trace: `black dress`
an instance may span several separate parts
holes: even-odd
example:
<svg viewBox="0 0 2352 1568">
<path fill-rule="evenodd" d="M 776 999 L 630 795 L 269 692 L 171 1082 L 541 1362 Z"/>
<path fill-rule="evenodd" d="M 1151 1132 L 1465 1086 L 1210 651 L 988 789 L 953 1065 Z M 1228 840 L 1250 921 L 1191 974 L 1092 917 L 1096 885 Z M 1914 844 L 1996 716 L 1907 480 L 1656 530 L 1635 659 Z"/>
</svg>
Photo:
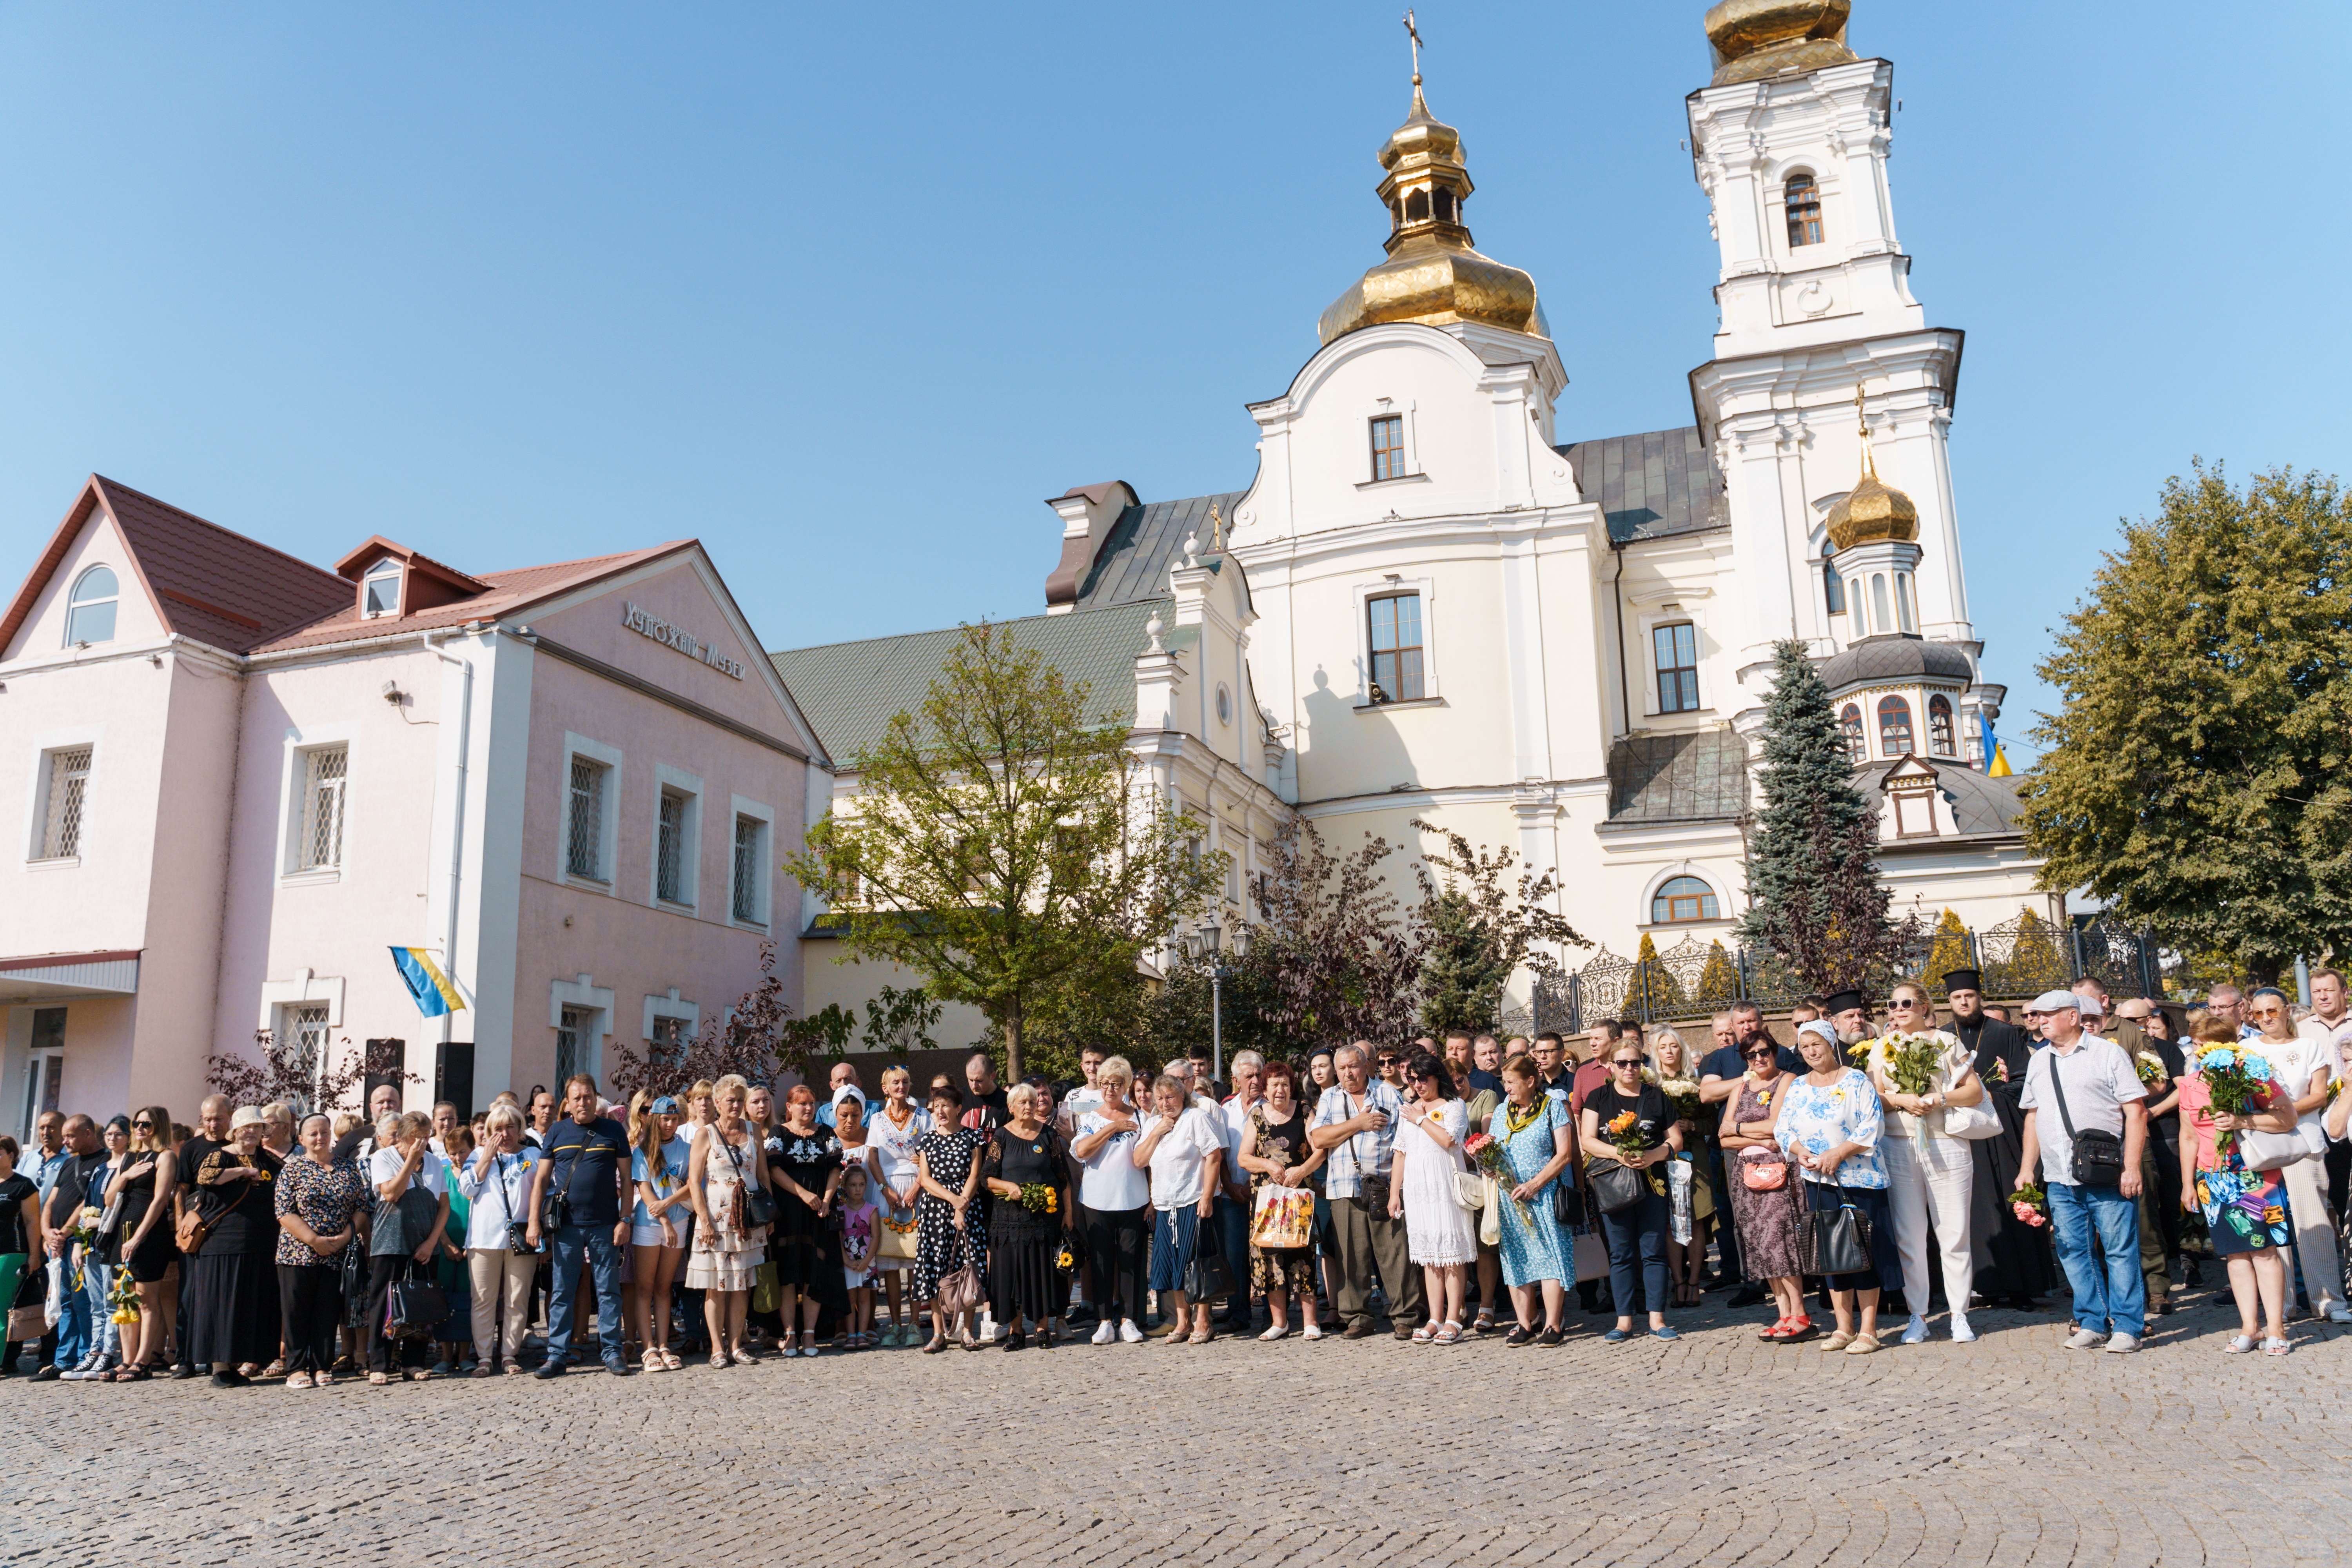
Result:
<svg viewBox="0 0 2352 1568">
<path fill-rule="evenodd" d="M 125 1256 L 108 1260 L 126 1264 L 135 1280 L 145 1285 L 160 1282 L 178 1258 L 171 1215 L 160 1215 L 135 1249 Z M 154 1201 L 157 1172 L 152 1167 L 126 1182 L 121 1194 L 124 1202 L 121 1236 L 125 1241 L 136 1232 Z M 149 1151 L 131 1155 L 131 1165 L 161 1160 L 159 1152 Z"/>
<path fill-rule="evenodd" d="M 1953 1034 L 1975 1053 L 1975 1068 L 2002 1128 L 1998 1135 L 1970 1142 L 1973 1167 L 1971 1222 L 1975 1256 L 1974 1290 L 1986 1298 L 2021 1300 L 2043 1295 L 2056 1287 L 2057 1272 L 2048 1228 L 2027 1226 L 2017 1219 L 2008 1201 L 2021 1160 L 2023 1113 L 2019 1104 L 2033 1047 L 2030 1037 L 2014 1026 L 1980 1015 L 1970 1021 L 1953 1020 Z"/>
<path fill-rule="evenodd" d="M 845 1283 L 840 1258 L 838 1231 L 780 1181 L 773 1184 L 778 1217 L 769 1233 L 768 1257 L 778 1265 L 778 1284 L 798 1288 L 821 1302 L 838 1307 L 845 1303 Z M 840 1168 L 840 1143 L 833 1130 L 818 1125 L 803 1135 L 782 1126 L 773 1131 L 767 1154 L 772 1175 L 787 1176 L 803 1189 L 821 1197 L 828 1182 Z"/>
<path fill-rule="evenodd" d="M 274 1185 L 282 1163 L 265 1148 L 242 1157 L 232 1144 L 211 1151 L 194 1173 L 200 1215 L 211 1226 L 196 1256 L 189 1261 L 193 1323 L 189 1333 L 190 1359 L 196 1363 L 237 1364 L 269 1362 L 278 1356 L 281 1335 L 274 1256 L 278 1236 Z M 205 1178 L 224 1169 L 240 1165 L 258 1167 L 264 1174 L 220 1185 Z"/>
<path fill-rule="evenodd" d="M 1052 1208 L 1035 1212 L 1020 1201 L 998 1194 L 989 1213 L 987 1272 L 991 1313 L 1006 1324 L 1025 1318 L 1033 1328 L 1061 1316 L 1068 1302 L 1068 1276 L 1057 1264 L 1064 1246 L 1070 1182 L 1068 1163 L 1057 1131 L 1047 1124 L 1034 1138 L 1019 1138 L 1009 1126 L 997 1128 L 983 1156 L 982 1179 L 1006 1182 L 1021 1188 L 1039 1184 L 1053 1191 Z"/>
</svg>

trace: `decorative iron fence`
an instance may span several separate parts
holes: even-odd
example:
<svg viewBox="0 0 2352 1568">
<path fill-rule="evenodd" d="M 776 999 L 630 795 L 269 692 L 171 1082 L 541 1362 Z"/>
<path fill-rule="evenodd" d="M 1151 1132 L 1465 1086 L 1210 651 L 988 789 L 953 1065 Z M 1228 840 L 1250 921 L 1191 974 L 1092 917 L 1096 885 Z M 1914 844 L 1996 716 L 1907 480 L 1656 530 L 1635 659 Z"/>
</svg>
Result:
<svg viewBox="0 0 2352 1568">
<path fill-rule="evenodd" d="M 1601 1019 L 1633 1018 L 1644 1023 L 1705 1017 L 1738 1001 L 1753 1001 L 1769 1011 L 1792 1006 L 1807 990 L 1769 956 L 1691 937 L 1645 961 L 1616 955 L 1603 945 L 1580 968 L 1538 980 L 1529 1006 L 1515 1009 L 1497 1025 L 1516 1032 L 1576 1032 Z M 1963 967 L 1979 970 L 1989 998 L 2019 998 L 2069 985 L 2076 975 L 2094 975 L 2116 999 L 2167 995 L 2166 977 L 2183 962 L 2147 931 L 2103 919 L 2061 928 L 2028 913 L 1980 931 L 1948 926 L 1925 934 L 1885 979 L 1914 979 L 1942 997 L 1941 973 Z"/>
</svg>

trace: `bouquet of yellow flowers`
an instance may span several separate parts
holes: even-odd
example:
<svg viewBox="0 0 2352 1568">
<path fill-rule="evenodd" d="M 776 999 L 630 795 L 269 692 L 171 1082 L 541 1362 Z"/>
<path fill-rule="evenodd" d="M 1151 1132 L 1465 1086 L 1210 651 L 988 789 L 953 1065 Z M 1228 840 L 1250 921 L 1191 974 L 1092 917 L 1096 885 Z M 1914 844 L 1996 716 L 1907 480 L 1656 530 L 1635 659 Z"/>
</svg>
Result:
<svg viewBox="0 0 2352 1568">
<path fill-rule="evenodd" d="M 1019 1202 L 1033 1214 L 1054 1215 L 1058 1213 L 1058 1191 L 1050 1184 L 1032 1183 L 1021 1186 Z"/>
</svg>

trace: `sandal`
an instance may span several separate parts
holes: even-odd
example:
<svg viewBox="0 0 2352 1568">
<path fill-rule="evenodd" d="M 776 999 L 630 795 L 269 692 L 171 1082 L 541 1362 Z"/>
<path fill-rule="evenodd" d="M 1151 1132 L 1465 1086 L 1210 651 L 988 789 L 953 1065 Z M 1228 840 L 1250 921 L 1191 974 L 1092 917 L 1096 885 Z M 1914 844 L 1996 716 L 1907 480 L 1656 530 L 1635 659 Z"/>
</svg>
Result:
<svg viewBox="0 0 2352 1568">
<path fill-rule="evenodd" d="M 1524 1325 L 1515 1323 L 1507 1333 L 1504 1342 L 1507 1348 L 1521 1348 L 1532 1342 L 1535 1337 Z"/>
<path fill-rule="evenodd" d="M 1787 1338 L 1790 1329 L 1790 1320 L 1782 1316 L 1762 1330 L 1759 1335 L 1759 1340 L 1769 1342 L 1779 1341 Z"/>
<path fill-rule="evenodd" d="M 502 1370 L 504 1375 L 521 1375 L 525 1370 L 518 1361 L 509 1360 L 503 1363 Z M 677 1363 L 674 1357 L 672 1370 L 676 1370 Z"/>
<path fill-rule="evenodd" d="M 729 1356 L 724 1351 L 715 1351 L 710 1356 L 709 1364 L 714 1369 L 726 1369 L 730 1363 Z"/>
<path fill-rule="evenodd" d="M 1287 1324 L 1274 1325 L 1257 1336 L 1260 1341 L 1269 1342 L 1280 1341 L 1287 1337 L 1289 1331 Z"/>
<path fill-rule="evenodd" d="M 1205 1344 L 1213 1342 L 1217 1337 L 1212 1329 L 1195 1330 L 1189 1337 L 1187 1342 L 1195 1345 Z"/>
<path fill-rule="evenodd" d="M 1310 1319 L 1307 1323 L 1302 1332 L 1302 1339 L 1308 1341 L 1317 1341 L 1324 1337 L 1324 1331 L 1319 1323 Z"/>
<path fill-rule="evenodd" d="M 1458 1342 L 1462 1337 L 1462 1325 L 1449 1320 L 1444 1322 L 1433 1337 L 1432 1342 L 1443 1345 L 1450 1345 Z"/>
<path fill-rule="evenodd" d="M 682 1369 L 682 1362 L 677 1355 L 665 1349 L 661 1352 L 665 1371 L 677 1371 Z M 519 1371 L 519 1366 L 511 1369 Z"/>
<path fill-rule="evenodd" d="M 1435 1324 L 1425 1323 L 1409 1334 L 1409 1342 L 1413 1344 L 1423 1345 L 1431 1343 L 1434 1337 Z"/>
<path fill-rule="evenodd" d="M 373 1386 L 383 1386 L 387 1385 L 390 1380 L 385 1373 L 372 1371 L 367 1374 L 369 1385 Z"/>
<path fill-rule="evenodd" d="M 287 1375 L 283 1358 L 274 1360 L 257 1373 L 248 1373 L 261 1380 L 270 1380 Z"/>
<path fill-rule="evenodd" d="M 944 1336 L 936 1335 L 923 1346 L 923 1353 L 938 1353 L 945 1352 L 948 1347 L 948 1342 Z"/>
<path fill-rule="evenodd" d="M 284 1385 L 289 1389 L 308 1389 L 313 1386 L 312 1375 L 306 1372 L 296 1372 L 286 1378 Z"/>
<path fill-rule="evenodd" d="M 668 1370 L 658 1350 L 648 1349 L 640 1360 L 640 1371 L 648 1373 L 657 1373 Z M 487 1375 L 487 1368 L 477 1372 L 476 1375 Z"/>
</svg>

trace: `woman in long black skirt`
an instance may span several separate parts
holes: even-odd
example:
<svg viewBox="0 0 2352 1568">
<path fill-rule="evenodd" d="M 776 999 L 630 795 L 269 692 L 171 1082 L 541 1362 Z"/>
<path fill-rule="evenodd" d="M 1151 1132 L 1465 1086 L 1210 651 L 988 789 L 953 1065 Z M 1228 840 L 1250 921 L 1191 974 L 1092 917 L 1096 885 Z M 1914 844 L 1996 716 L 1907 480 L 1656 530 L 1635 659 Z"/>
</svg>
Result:
<svg viewBox="0 0 2352 1568">
<path fill-rule="evenodd" d="M 283 1163 L 261 1144 L 268 1125 L 257 1107 L 241 1107 L 231 1119 L 229 1142 L 206 1155 L 194 1173 L 199 1217 L 208 1228 L 195 1257 L 184 1260 L 191 1271 L 190 1359 L 197 1365 L 212 1363 L 215 1386 L 244 1386 L 257 1365 L 277 1356 L 281 1339 L 274 1257 L 278 1233 L 274 1184 Z"/>
<path fill-rule="evenodd" d="M 1041 1347 L 1054 1343 L 1055 1325 L 1067 1303 L 1067 1279 L 1059 1263 L 1072 1211 L 1069 1164 L 1058 1133 L 1039 1112 L 1040 1091 L 1026 1083 L 1013 1085 L 1008 1094 L 1009 1122 L 996 1130 L 984 1157 L 983 1174 L 988 1191 L 999 1200 L 990 1207 L 988 1275 L 991 1310 L 1008 1326 L 1007 1351 L 1024 1347 L 1024 1321 L 1035 1331 Z"/>
</svg>

